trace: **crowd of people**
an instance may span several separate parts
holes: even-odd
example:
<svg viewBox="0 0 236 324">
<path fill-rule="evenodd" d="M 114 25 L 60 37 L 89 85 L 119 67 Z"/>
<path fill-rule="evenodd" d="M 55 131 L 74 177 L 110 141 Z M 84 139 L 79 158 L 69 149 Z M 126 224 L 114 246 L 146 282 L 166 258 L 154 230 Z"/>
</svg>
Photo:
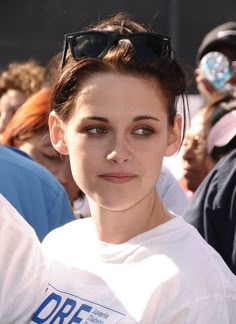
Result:
<svg viewBox="0 0 236 324">
<path fill-rule="evenodd" d="M 174 50 L 169 36 L 157 34 L 140 22 L 122 12 L 83 30 L 66 35 L 63 50 L 52 57 L 46 67 L 34 60 L 11 63 L 0 75 L 0 199 L 0 241 L 2 246 L 0 256 L 0 324 L 53 323 L 89 323 L 212 324 L 235 324 L 236 314 L 236 22 L 227 22 L 215 27 L 206 34 L 198 48 L 194 78 L 203 103 L 188 124 L 189 107 L 187 97 L 187 75 Z M 163 160 L 175 154 L 181 154 L 183 177 L 177 180 L 170 166 L 163 164 Z M 183 111 L 177 111 L 180 103 Z"/>
</svg>

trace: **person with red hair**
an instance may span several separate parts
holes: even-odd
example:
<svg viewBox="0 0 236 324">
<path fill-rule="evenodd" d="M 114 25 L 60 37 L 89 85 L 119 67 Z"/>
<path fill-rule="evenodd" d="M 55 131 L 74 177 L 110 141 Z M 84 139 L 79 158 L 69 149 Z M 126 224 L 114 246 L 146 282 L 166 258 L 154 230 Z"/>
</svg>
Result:
<svg viewBox="0 0 236 324">
<path fill-rule="evenodd" d="M 32 96 L 17 110 L 7 127 L 2 136 L 2 144 L 16 147 L 27 154 L 33 159 L 48 169 L 60 182 L 63 185 L 67 192 L 72 205 L 77 201 L 76 206 L 78 205 L 79 209 L 82 207 L 85 202 L 83 194 L 76 184 L 71 173 L 70 163 L 68 157 L 60 155 L 52 146 L 49 134 L 48 121 L 48 117 L 50 109 L 50 104 L 51 88 L 48 87 L 41 90 Z M 73 210 L 77 213 L 77 207 Z M 88 212 L 86 208 L 85 209 L 86 216 Z M 75 217 L 79 217 L 76 213 Z"/>
</svg>

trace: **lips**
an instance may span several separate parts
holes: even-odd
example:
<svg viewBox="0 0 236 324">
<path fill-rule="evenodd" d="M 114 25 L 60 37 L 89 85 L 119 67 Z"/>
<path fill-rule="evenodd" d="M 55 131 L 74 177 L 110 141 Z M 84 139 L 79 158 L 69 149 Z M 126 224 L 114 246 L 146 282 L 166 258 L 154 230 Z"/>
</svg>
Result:
<svg viewBox="0 0 236 324">
<path fill-rule="evenodd" d="M 107 173 L 99 175 L 99 177 L 106 181 L 119 184 L 128 182 L 132 180 L 136 177 L 136 175 L 132 173 Z"/>
</svg>

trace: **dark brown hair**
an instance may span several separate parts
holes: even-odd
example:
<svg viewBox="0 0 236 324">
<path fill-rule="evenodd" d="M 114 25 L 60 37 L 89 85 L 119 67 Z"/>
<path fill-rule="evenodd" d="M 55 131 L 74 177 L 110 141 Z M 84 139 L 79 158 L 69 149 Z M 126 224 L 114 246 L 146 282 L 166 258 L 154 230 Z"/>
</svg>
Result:
<svg viewBox="0 0 236 324">
<path fill-rule="evenodd" d="M 179 98 L 182 98 L 183 118 L 183 132 L 182 141 L 185 133 L 186 123 L 186 112 L 188 112 L 188 106 L 187 99 L 185 95 L 186 87 L 186 77 L 182 68 L 175 58 L 171 62 L 158 59 L 146 62 L 141 64 L 136 62 L 131 42 L 121 42 L 121 44 L 111 49 L 102 59 L 92 58 L 87 58 L 77 61 L 73 59 L 70 53 L 67 56 L 65 64 L 54 86 L 52 98 L 52 108 L 62 120 L 66 121 L 69 117 L 74 105 L 75 100 L 79 93 L 81 88 L 86 80 L 92 75 L 98 73 L 113 72 L 123 74 L 128 74 L 146 79 L 150 79 L 160 86 L 165 96 L 168 107 L 169 124 L 173 125 L 175 116 L 177 112 L 177 103 Z M 121 33 L 146 32 L 150 32 L 150 30 L 134 19 L 123 13 L 122 13 L 105 20 L 87 30 L 111 31 Z"/>
</svg>

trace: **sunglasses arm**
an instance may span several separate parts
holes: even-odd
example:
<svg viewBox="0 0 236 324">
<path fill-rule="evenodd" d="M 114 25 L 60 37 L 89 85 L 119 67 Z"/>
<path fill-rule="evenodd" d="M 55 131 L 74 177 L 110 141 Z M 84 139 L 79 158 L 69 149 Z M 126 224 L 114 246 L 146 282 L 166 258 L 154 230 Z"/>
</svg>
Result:
<svg viewBox="0 0 236 324">
<path fill-rule="evenodd" d="M 65 62 L 68 48 L 68 42 L 66 37 L 65 35 L 64 41 L 63 50 L 61 62 L 61 71 L 63 67 Z"/>
</svg>

